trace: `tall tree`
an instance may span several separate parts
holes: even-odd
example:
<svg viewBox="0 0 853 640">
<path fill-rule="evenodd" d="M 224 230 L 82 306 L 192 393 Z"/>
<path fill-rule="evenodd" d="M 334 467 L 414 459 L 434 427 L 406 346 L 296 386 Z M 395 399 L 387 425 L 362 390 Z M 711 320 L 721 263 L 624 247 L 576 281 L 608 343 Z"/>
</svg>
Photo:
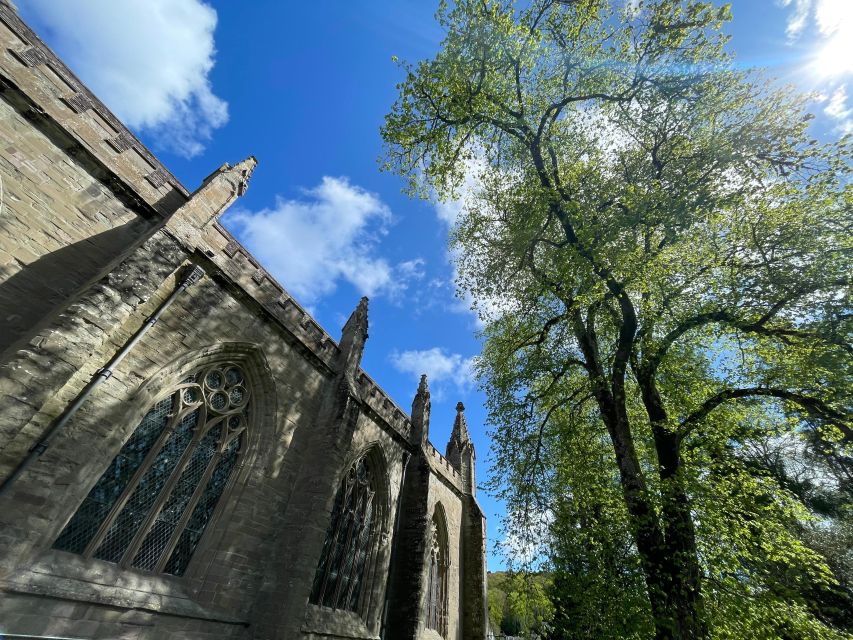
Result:
<svg viewBox="0 0 853 640">
<path fill-rule="evenodd" d="M 656 638 L 706 638 L 718 602 L 702 596 L 715 580 L 745 582 L 728 564 L 738 554 L 715 555 L 702 546 L 703 528 L 747 521 L 743 508 L 761 515 L 762 483 L 750 483 L 737 464 L 733 427 L 814 429 L 830 442 L 851 437 L 850 254 L 852 191 L 846 184 L 851 149 L 846 141 L 824 147 L 809 138 L 805 100 L 736 67 L 724 49 L 723 23 L 729 19 L 729 7 L 691 0 L 616 4 L 603 0 L 537 0 L 517 6 L 508 0 L 461 0 L 437 12 L 447 35 L 436 57 L 410 67 L 384 127 L 388 168 L 408 176 L 413 193 L 453 198 L 467 173 L 477 185 L 455 228 L 460 287 L 470 294 L 486 320 L 486 347 L 481 364 L 497 441 L 498 466 L 515 487 L 533 487 L 537 473 L 548 475 L 545 451 L 561 412 L 590 403 L 610 443 L 627 520 L 643 576 Z M 701 521 L 696 511 L 720 493 L 732 496 L 744 493 Z M 822 579 L 821 563 L 799 547 L 787 560 L 812 567 L 811 579 Z M 776 493 L 769 517 L 790 517 L 784 494 Z"/>
</svg>

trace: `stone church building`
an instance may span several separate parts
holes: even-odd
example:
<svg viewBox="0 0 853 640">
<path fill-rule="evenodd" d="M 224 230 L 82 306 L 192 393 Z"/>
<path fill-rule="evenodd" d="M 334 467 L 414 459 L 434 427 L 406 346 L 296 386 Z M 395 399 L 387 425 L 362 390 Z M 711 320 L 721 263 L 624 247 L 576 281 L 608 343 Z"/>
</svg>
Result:
<svg viewBox="0 0 853 640">
<path fill-rule="evenodd" d="M 485 519 L 475 497 L 475 456 L 460 403 L 445 456 L 429 442 L 430 393 L 422 378 L 409 416 L 359 366 L 368 335 L 367 299 L 360 301 L 336 342 L 217 220 L 246 189 L 256 160 L 220 166 L 191 194 L 23 23 L 7 0 L 0 1 L 0 483 L 0 637 L 100 639 L 265 639 L 322 638 L 470 640 L 486 638 Z"/>
</svg>

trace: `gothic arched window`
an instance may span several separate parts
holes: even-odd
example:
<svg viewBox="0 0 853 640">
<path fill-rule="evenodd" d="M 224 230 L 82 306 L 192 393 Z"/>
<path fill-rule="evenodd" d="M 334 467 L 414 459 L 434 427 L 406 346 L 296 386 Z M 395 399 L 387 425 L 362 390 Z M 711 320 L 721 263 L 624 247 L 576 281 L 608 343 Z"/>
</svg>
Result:
<svg viewBox="0 0 853 640">
<path fill-rule="evenodd" d="M 431 523 L 431 533 L 428 563 L 427 604 L 426 627 L 435 630 L 443 637 L 447 637 L 448 589 L 448 553 L 447 530 L 439 507 L 437 507 Z"/>
<path fill-rule="evenodd" d="M 55 548 L 147 571 L 183 575 L 236 465 L 249 419 L 250 393 L 243 371 L 236 364 L 226 363 L 202 367 L 186 377 L 153 405 L 83 502 L 54 544 Z"/>
<path fill-rule="evenodd" d="M 367 455 L 355 462 L 345 475 L 337 492 L 320 559 L 316 570 L 310 598 L 311 603 L 335 609 L 344 609 L 360 613 L 360 599 L 375 550 L 379 524 L 379 514 L 376 484 L 378 471 L 377 466 Z"/>
</svg>

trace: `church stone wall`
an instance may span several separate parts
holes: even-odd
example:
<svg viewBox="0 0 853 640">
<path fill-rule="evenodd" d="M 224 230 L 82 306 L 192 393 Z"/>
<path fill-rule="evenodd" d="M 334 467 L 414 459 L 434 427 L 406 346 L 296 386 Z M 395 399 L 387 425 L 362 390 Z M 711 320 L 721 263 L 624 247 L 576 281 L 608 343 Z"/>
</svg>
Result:
<svg viewBox="0 0 853 640">
<path fill-rule="evenodd" d="M 43 320 L 87 284 L 103 275 L 127 250 L 139 244 L 159 221 L 186 200 L 188 194 L 171 175 L 33 34 L 5 0 L 0 0 L 0 141 L 0 174 L 3 195 L 0 213 L 0 352 L 17 349 Z M 30 305 L 14 307 L 12 301 L 29 298 Z"/>
<path fill-rule="evenodd" d="M 463 565 L 461 526 L 463 515 L 459 492 L 448 487 L 445 480 L 437 475 L 431 474 L 429 478 L 429 506 L 428 511 L 430 519 L 439 505 L 443 509 L 447 526 L 450 569 L 448 573 L 448 631 L 447 640 L 464 640 L 460 608 L 464 595 L 461 591 L 460 576 Z M 419 632 L 419 640 L 436 640 L 440 637 L 435 631 L 423 628 Z M 424 593 L 422 607 L 426 606 L 426 598 Z"/>
<path fill-rule="evenodd" d="M 466 612 L 484 607 L 484 594 L 468 564 L 483 565 L 482 538 L 472 547 L 471 504 L 458 471 L 420 435 L 414 436 L 412 421 L 359 366 L 367 334 L 366 300 L 356 310 L 336 343 L 215 219 L 245 190 L 255 159 L 216 170 L 192 196 L 167 171 L 24 25 L 5 0 L 0 0 L 0 167 L 4 197 L 0 226 L 0 349 L 0 557 L 0 633 L 87 638 L 178 639 L 400 638 L 390 630 L 400 621 L 415 637 L 436 638 L 437 633 L 423 630 L 425 527 L 439 501 L 447 517 L 451 561 L 448 640 L 485 637 L 465 627 Z M 137 571 L 51 548 L 54 541 L 155 400 L 184 372 L 200 363 L 238 362 L 254 385 L 253 423 L 240 461 L 183 578 Z M 310 605 L 308 599 L 338 486 L 353 461 L 363 454 L 374 456 L 382 470 L 380 537 L 368 574 L 365 615 Z M 108 360 L 126 345 L 194 265 L 205 269 L 204 278 L 181 293 L 54 438 L 42 439 Z M 21 466 L 41 440 L 47 448 L 25 468 Z"/>
<path fill-rule="evenodd" d="M 44 133 L 30 123 L 18 109 L 22 105 L 9 103 L 9 92 L 0 93 L 0 179 L 2 183 L 2 210 L 0 214 L 0 354 L 8 349 L 48 313 L 57 307 L 113 261 L 128 246 L 154 223 L 133 211 L 75 162 Z M 15 302 L 26 299 L 31 302 L 26 307 Z"/>
</svg>

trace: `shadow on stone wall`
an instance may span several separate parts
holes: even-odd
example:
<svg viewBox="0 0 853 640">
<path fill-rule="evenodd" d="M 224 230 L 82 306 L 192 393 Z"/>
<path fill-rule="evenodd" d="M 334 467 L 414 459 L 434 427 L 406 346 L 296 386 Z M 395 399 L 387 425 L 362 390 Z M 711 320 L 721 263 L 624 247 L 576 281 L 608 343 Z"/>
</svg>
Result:
<svg viewBox="0 0 853 640">
<path fill-rule="evenodd" d="M 102 276 L 128 248 L 151 228 L 151 222 L 140 217 L 127 223 L 44 255 L 27 265 L 0 284 L 0 354 L 4 354 L 11 347 L 32 336 L 34 332 L 67 304 L 70 298 Z"/>
<path fill-rule="evenodd" d="M 0 512 L 0 530 L 6 525 L 11 544 L 3 550 L 11 571 L 24 575 L 23 568 L 39 562 L 39 571 L 26 572 L 26 580 L 44 578 L 31 589 L 62 600 L 65 589 L 80 589 L 82 583 L 95 593 L 114 593 L 135 608 L 154 609 L 159 601 L 191 603 L 238 626 L 252 621 L 252 629 L 275 630 L 284 624 L 301 625 L 350 434 L 333 448 L 329 438 L 339 436 L 336 422 L 316 422 L 322 399 L 336 379 L 333 372 L 312 361 L 298 338 L 279 328 L 252 298 L 228 282 L 200 258 L 209 275 L 182 293 L 104 385 L 94 392 L 48 450 L 20 479 L 11 498 L 20 506 L 28 501 L 26 518 Z M 180 580 L 144 575 L 51 549 L 52 544 L 154 399 L 139 392 L 173 360 L 221 342 L 237 341 L 261 347 L 271 378 L 269 409 L 255 416 L 253 445 L 247 452 L 246 473 L 238 476 L 201 541 L 187 575 Z M 108 336 L 116 335 L 107 317 L 120 306 L 141 301 L 147 314 L 154 308 L 153 293 L 186 256 L 166 234 L 158 234 L 142 247 L 141 253 L 110 271 L 109 262 L 116 259 L 110 247 L 122 252 L 148 234 L 144 228 L 130 224 L 47 255 L 0 286 L 0 311 L 16 313 L 25 307 L 25 296 L 59 296 L 51 283 L 45 281 L 99 247 L 92 271 L 108 269 L 108 276 L 58 309 L 51 300 L 41 300 L 41 312 L 30 314 L 43 324 L 58 316 L 72 338 L 84 335 L 74 358 L 101 367 L 119 344 L 95 347 L 100 322 Z M 75 635 L 82 629 L 43 604 L 41 633 Z M 32 348 L 38 355 L 52 349 L 50 362 L 68 356 L 68 345 L 47 341 Z M 42 372 L 36 359 L 25 370 L 40 387 Z M 19 459 L 32 439 L 24 439 L 8 454 Z M 36 389 L 27 401 L 41 408 L 45 393 Z M 172 623 L 157 617 L 158 633 Z M 294 603 L 285 611 L 281 604 L 288 593 Z M 19 330 L 36 332 L 18 319 Z M 23 626 L 14 630 L 32 633 L 36 627 Z M 172 615 L 201 615 L 181 610 Z M 283 631 L 275 637 L 295 637 Z M 81 601 L 93 598 L 80 592 Z M 77 579 L 66 579 L 70 571 Z"/>
</svg>

